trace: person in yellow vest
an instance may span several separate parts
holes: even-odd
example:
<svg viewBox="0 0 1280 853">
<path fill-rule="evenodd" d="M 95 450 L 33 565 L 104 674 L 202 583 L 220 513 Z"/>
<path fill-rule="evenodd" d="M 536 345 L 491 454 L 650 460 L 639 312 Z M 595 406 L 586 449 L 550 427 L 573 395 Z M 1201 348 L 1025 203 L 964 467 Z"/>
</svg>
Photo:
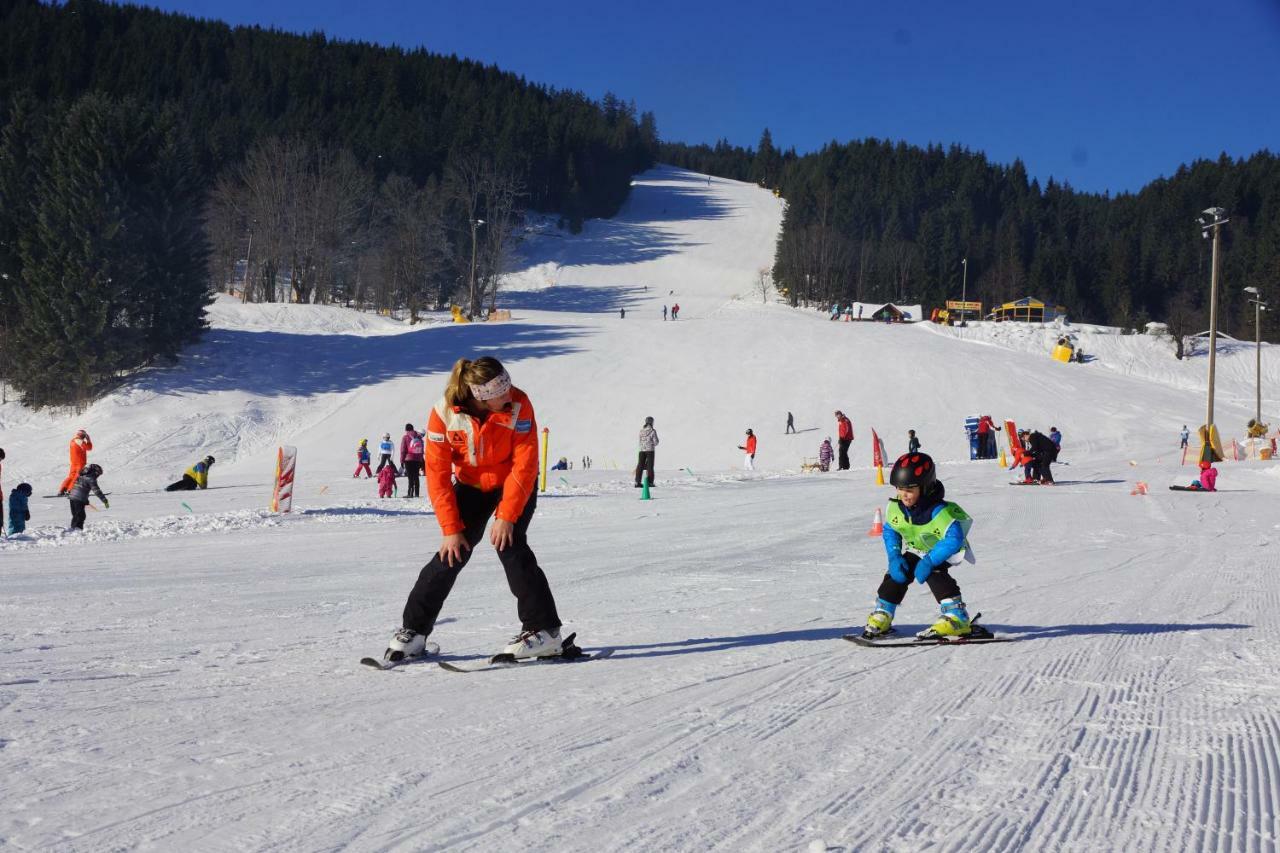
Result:
<svg viewBox="0 0 1280 853">
<path fill-rule="evenodd" d="M 176 491 L 202 489 L 207 489 L 209 471 L 215 461 L 214 457 L 210 455 L 190 467 L 183 475 L 181 479 L 167 486 L 165 491 Z"/>
<path fill-rule="evenodd" d="M 887 551 L 888 569 L 880 585 L 875 607 L 869 616 L 862 636 L 870 641 L 893 634 L 892 622 L 897 608 L 902 602 L 912 580 L 927 585 L 942 609 L 940 618 L 916 637 L 922 640 L 957 640 L 993 636 L 970 620 L 958 583 L 951 575 L 950 568 L 964 560 L 968 548 L 967 535 L 972 523 L 971 517 L 956 504 L 945 500 L 945 487 L 936 477 L 936 467 L 930 455 L 918 452 L 901 455 L 893 467 L 890 480 L 898 495 L 887 504 L 882 537 Z"/>
</svg>

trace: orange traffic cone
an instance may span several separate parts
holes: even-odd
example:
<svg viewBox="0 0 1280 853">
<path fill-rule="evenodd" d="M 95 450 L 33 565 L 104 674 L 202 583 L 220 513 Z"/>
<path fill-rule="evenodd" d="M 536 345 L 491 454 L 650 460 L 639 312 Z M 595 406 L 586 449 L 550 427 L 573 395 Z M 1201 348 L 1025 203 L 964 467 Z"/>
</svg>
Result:
<svg viewBox="0 0 1280 853">
<path fill-rule="evenodd" d="M 881 486 L 885 485 L 885 482 L 883 472 L 883 468 L 880 466 L 876 466 L 876 485 Z"/>
<path fill-rule="evenodd" d="M 881 509 L 877 508 L 874 515 L 873 524 L 867 535 L 870 537 L 878 537 L 882 535 L 883 531 L 883 518 Z"/>
<path fill-rule="evenodd" d="M 1131 492 L 1131 495 L 1148 495 L 1148 485 L 1143 481 L 1138 481 L 1135 487 Z"/>
</svg>

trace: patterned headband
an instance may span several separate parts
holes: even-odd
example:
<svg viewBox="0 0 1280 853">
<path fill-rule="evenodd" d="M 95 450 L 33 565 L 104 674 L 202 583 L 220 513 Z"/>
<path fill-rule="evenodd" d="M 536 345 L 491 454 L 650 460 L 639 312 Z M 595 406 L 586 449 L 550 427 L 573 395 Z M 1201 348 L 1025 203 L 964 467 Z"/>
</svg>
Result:
<svg viewBox="0 0 1280 853">
<path fill-rule="evenodd" d="M 508 374 L 505 370 L 485 384 L 469 384 L 469 388 L 474 398 L 481 402 L 499 398 L 509 393 L 511 389 L 511 382 Z"/>
</svg>

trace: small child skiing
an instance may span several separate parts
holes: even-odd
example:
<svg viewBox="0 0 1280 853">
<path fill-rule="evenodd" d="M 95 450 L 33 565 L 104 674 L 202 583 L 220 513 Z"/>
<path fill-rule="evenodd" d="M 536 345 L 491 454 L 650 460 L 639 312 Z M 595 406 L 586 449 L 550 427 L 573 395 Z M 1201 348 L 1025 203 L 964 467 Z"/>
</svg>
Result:
<svg viewBox="0 0 1280 853">
<path fill-rule="evenodd" d="M 368 439 L 362 439 L 357 450 L 357 465 L 352 477 L 358 479 L 362 470 L 365 474 L 367 479 L 373 477 L 373 473 L 370 468 L 371 456 L 368 446 Z"/>
<path fill-rule="evenodd" d="M 909 439 L 908 444 L 908 454 L 920 452 L 920 443 L 917 437 L 914 429 L 908 429 L 908 435 Z"/>
<path fill-rule="evenodd" d="M 384 433 L 379 446 L 380 456 L 380 462 L 374 474 L 380 474 L 384 467 L 389 466 L 392 468 L 394 474 L 396 467 L 392 459 L 395 448 L 394 444 L 389 433 Z"/>
<path fill-rule="evenodd" d="M 396 483 L 395 468 L 393 465 L 388 465 L 379 469 L 377 474 L 378 490 L 378 497 L 383 498 L 392 497 L 394 492 Z"/>
<path fill-rule="evenodd" d="M 916 635 L 920 639 L 951 640 L 991 636 L 989 632 L 971 622 L 958 585 L 950 573 L 950 566 L 962 561 L 967 549 L 967 535 L 973 520 L 956 504 L 945 500 L 945 487 L 936 477 L 936 466 L 929 455 L 918 453 L 902 455 L 894 464 L 889 480 L 899 495 L 888 502 L 882 536 L 887 552 L 888 568 L 880 585 L 874 610 L 867 617 L 863 638 L 872 640 L 890 635 L 896 608 L 902 603 L 912 580 L 927 585 L 941 607 L 941 616 L 932 626 Z"/>
<path fill-rule="evenodd" d="M 32 485 L 24 482 L 20 484 L 10 492 L 9 498 L 8 535 L 12 536 L 25 532 L 26 522 L 30 520 L 30 514 L 28 506 L 28 501 L 33 491 Z"/>
<path fill-rule="evenodd" d="M 104 473 L 100 465 L 93 463 L 83 468 L 71 488 L 68 494 L 71 512 L 71 530 L 83 530 L 90 493 L 95 494 L 101 501 L 104 508 L 109 508 L 109 504 L 98 483 L 98 478 Z"/>
<path fill-rule="evenodd" d="M 818 454 L 819 469 L 823 472 L 829 472 L 831 462 L 834 456 L 834 452 L 829 437 L 826 437 L 820 446 Z"/>
</svg>

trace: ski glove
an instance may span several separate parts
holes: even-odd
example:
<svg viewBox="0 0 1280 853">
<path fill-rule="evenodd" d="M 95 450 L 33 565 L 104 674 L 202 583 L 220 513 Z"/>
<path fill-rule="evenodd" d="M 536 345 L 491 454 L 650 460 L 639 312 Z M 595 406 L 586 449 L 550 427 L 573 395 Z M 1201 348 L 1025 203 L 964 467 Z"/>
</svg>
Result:
<svg viewBox="0 0 1280 853">
<path fill-rule="evenodd" d="M 901 554 L 889 555 L 887 572 L 892 579 L 898 583 L 909 583 L 909 568 L 905 559 Z"/>
<path fill-rule="evenodd" d="M 935 567 L 935 564 L 929 556 L 924 556 L 917 562 L 914 573 L 917 582 L 923 584 L 927 581 Z"/>
</svg>

